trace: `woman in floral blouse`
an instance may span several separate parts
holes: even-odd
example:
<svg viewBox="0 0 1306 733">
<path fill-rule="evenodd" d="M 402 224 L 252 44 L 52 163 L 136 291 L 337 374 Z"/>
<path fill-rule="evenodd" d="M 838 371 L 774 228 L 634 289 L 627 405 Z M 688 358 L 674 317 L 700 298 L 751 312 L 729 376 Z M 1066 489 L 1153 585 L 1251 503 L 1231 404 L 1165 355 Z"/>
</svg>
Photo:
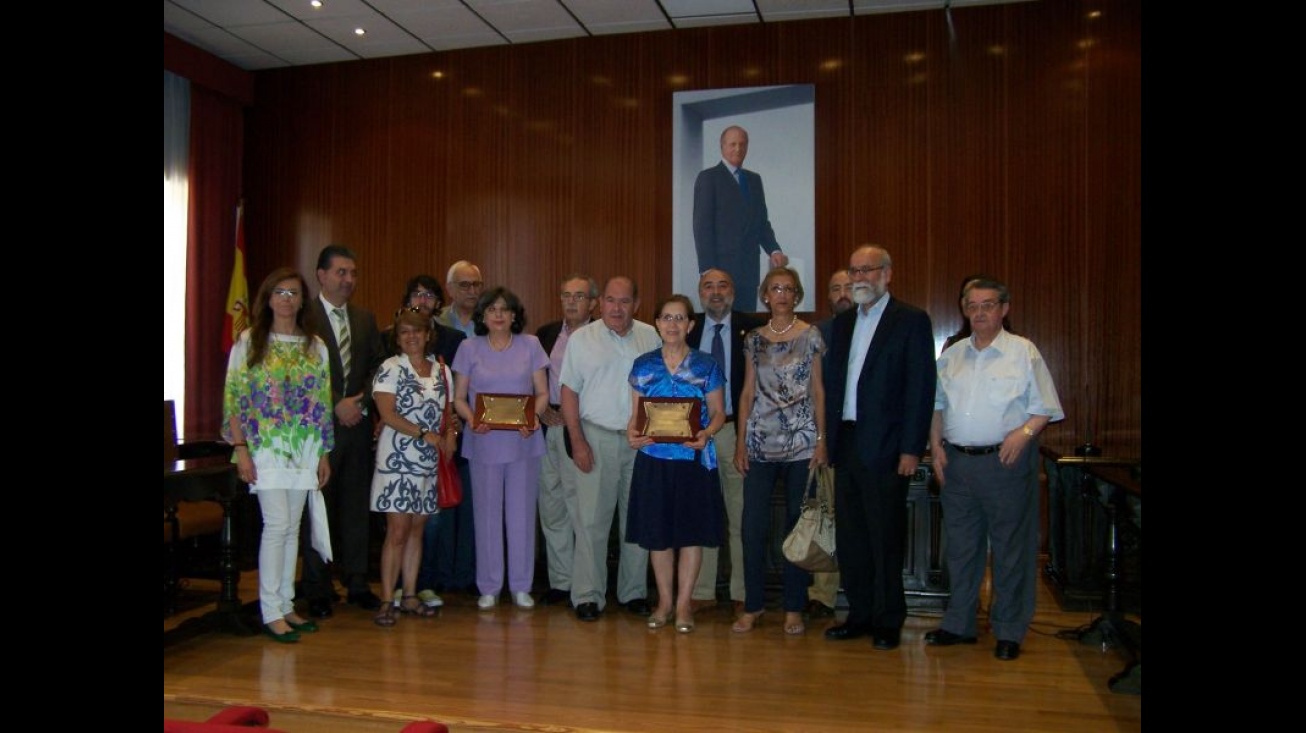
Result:
<svg viewBox="0 0 1306 733">
<path fill-rule="evenodd" d="M 232 444 L 239 477 L 258 496 L 263 522 L 259 556 L 259 599 L 265 633 L 280 643 L 299 641 L 299 632 L 317 631 L 317 625 L 294 612 L 293 602 L 300 522 L 307 501 L 314 519 L 313 545 L 327 561 L 331 556 L 321 489 L 330 475 L 328 456 L 334 441 L 327 347 L 305 321 L 303 308 L 307 295 L 306 281 L 292 268 L 280 268 L 262 282 L 252 306 L 253 326 L 242 333 L 230 353 L 225 385 L 222 436 Z"/>
</svg>

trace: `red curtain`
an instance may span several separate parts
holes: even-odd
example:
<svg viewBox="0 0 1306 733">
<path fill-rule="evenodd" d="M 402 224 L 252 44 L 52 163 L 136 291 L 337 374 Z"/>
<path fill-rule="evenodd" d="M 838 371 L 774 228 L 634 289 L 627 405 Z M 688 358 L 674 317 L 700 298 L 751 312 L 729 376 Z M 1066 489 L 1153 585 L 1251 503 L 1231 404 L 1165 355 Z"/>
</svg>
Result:
<svg viewBox="0 0 1306 733">
<path fill-rule="evenodd" d="M 222 333 L 227 295 L 234 259 L 236 206 L 241 193 L 244 120 L 242 103 L 197 84 L 191 84 L 191 101 L 186 326 L 185 441 L 217 439 L 221 418 L 223 384 L 227 357 L 222 350 Z"/>
</svg>

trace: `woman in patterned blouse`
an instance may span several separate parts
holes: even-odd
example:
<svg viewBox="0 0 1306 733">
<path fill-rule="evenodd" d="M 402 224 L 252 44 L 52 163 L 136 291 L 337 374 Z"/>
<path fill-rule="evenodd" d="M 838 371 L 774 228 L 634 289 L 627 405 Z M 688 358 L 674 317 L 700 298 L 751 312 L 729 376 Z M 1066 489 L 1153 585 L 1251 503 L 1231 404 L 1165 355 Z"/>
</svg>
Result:
<svg viewBox="0 0 1306 733">
<path fill-rule="evenodd" d="M 265 632 L 278 642 L 298 642 L 300 632 L 317 631 L 317 625 L 294 612 L 293 602 L 300 522 L 307 502 L 314 520 L 313 545 L 325 559 L 330 560 L 330 539 L 326 529 L 325 507 L 320 490 L 329 478 L 328 454 L 334 445 L 328 354 L 324 341 L 313 333 L 303 314 L 307 282 L 290 267 L 273 271 L 261 284 L 252 306 L 253 326 L 242 333 L 230 352 L 224 392 L 223 437 L 232 444 L 239 477 L 258 498 L 263 522 L 259 556 L 259 598 Z"/>
</svg>

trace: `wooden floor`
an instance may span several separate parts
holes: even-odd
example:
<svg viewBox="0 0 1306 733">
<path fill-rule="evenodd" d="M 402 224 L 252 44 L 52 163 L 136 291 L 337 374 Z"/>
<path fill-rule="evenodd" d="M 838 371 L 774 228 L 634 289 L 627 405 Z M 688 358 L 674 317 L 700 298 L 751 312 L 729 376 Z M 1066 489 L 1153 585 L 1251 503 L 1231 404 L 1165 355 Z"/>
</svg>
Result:
<svg viewBox="0 0 1306 733">
<path fill-rule="evenodd" d="M 598 623 L 580 623 L 566 607 L 540 607 L 526 612 L 504 604 L 489 612 L 478 612 L 473 595 L 449 594 L 438 618 L 402 617 L 393 629 L 374 626 L 371 614 L 346 605 L 298 644 L 282 645 L 260 635 L 244 637 L 213 632 L 164 647 L 164 717 L 199 720 L 218 707 L 235 704 L 258 705 L 270 710 L 273 726 L 293 733 L 398 730 L 405 721 L 430 718 L 447 723 L 453 731 L 657 731 L 1055 731 L 1064 733 L 1141 730 L 1141 695 L 1111 693 L 1106 681 L 1123 667 L 1122 653 L 1056 637 L 1056 632 L 1085 626 L 1097 616 L 1092 612 L 1062 612 L 1048 587 L 1042 587 L 1034 625 L 1018 660 L 1004 663 L 993 658 L 994 637 L 984 632 L 977 646 L 925 647 L 921 637 L 939 622 L 933 615 L 911 615 L 903 631 L 901 648 L 890 652 L 873 651 L 867 639 L 831 643 L 822 637 L 823 621 L 800 637 L 784 637 L 778 611 L 768 611 L 755 633 L 732 634 L 729 609 L 699 612 L 694 633 L 678 635 L 671 626 L 654 631 L 612 603 Z M 256 597 L 256 575 L 247 572 L 241 582 L 243 601 Z M 193 612 L 165 619 L 165 633 L 189 616 Z"/>
</svg>

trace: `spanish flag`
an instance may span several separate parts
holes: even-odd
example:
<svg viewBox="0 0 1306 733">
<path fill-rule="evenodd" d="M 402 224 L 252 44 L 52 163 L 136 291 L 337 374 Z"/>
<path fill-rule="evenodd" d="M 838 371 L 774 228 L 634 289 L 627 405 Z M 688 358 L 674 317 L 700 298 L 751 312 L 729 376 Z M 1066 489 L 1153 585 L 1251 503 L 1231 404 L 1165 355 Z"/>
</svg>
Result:
<svg viewBox="0 0 1306 733">
<path fill-rule="evenodd" d="M 245 243 L 242 201 L 237 207 L 236 218 L 235 257 L 226 305 L 222 335 L 223 343 L 223 353 L 229 353 L 231 347 L 242 331 L 248 327 L 249 296 L 244 263 Z"/>
</svg>

